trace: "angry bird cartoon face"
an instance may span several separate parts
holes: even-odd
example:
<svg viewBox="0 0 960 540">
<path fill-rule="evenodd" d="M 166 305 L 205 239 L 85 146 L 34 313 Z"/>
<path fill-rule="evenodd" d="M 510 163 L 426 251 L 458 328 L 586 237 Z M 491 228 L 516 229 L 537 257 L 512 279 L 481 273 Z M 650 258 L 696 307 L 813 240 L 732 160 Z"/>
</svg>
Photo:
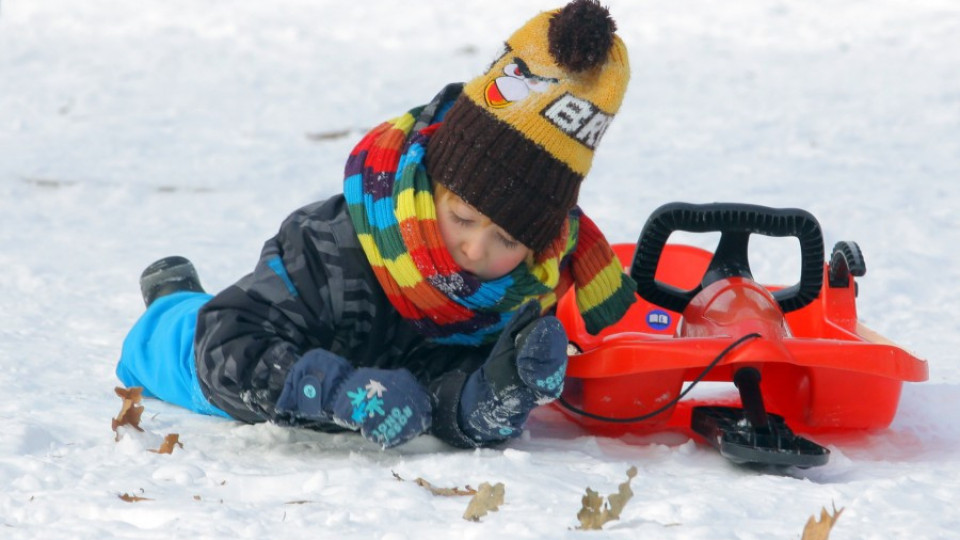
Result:
<svg viewBox="0 0 960 540">
<path fill-rule="evenodd" d="M 558 83 L 558 79 L 538 76 L 532 73 L 522 59 L 515 57 L 513 62 L 504 66 L 503 71 L 504 75 L 496 78 L 488 83 L 484 90 L 484 97 L 487 105 L 493 108 L 504 108 L 526 97 L 531 91 L 541 93 L 547 90 L 550 85 Z"/>
</svg>

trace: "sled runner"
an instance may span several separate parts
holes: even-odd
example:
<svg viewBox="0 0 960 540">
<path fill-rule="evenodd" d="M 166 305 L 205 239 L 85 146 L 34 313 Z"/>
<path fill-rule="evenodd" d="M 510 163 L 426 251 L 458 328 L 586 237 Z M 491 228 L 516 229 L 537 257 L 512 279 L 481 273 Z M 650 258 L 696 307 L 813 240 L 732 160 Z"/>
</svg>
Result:
<svg viewBox="0 0 960 540">
<path fill-rule="evenodd" d="M 838 242 L 825 263 L 822 232 L 818 221 L 806 211 L 730 203 L 703 204 L 670 203 L 657 209 L 647 221 L 635 247 L 623 243 L 614 249 L 637 283 L 638 300 L 619 323 L 594 336 L 587 332 L 572 295 L 563 296 L 556 311 L 578 353 L 570 356 L 560 410 L 594 433 L 615 435 L 677 428 L 692 431 L 733 462 L 805 467 L 822 465 L 829 459 L 829 450 L 793 432 L 812 433 L 845 430 L 867 430 L 887 427 L 895 415 L 903 383 L 927 380 L 927 364 L 863 325 L 856 318 L 857 279 L 867 271 L 861 251 L 855 242 Z M 749 236 L 796 237 L 800 247 L 800 279 L 790 287 L 766 286 L 754 282 L 748 258 Z M 696 247 L 666 242 L 674 231 L 721 233 L 714 253 Z M 714 398 L 681 399 L 700 380 L 729 382 L 736 392 Z"/>
</svg>

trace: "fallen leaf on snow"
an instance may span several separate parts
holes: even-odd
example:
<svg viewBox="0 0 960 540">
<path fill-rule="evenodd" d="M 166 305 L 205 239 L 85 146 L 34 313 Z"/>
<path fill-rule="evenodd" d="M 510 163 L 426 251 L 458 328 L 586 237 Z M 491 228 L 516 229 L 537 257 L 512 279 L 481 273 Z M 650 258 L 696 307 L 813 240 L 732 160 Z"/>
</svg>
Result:
<svg viewBox="0 0 960 540">
<path fill-rule="evenodd" d="M 821 516 L 819 521 L 815 520 L 815 516 L 811 516 L 806 523 L 801 540 L 828 540 L 830 531 L 844 509 L 837 510 L 834 505 L 832 514 L 828 513 L 825 508 L 821 508 Z"/>
<path fill-rule="evenodd" d="M 463 518 L 470 521 L 478 521 L 489 512 L 498 511 L 499 507 L 504 501 L 505 488 L 503 483 L 498 483 L 493 486 L 485 482 L 479 486 L 476 493 L 470 501 L 464 514 Z"/>
<path fill-rule="evenodd" d="M 600 530 L 605 523 L 614 520 L 618 520 L 623 509 L 633 495 L 630 483 L 637 473 L 636 467 L 631 467 L 627 472 L 628 479 L 619 485 L 618 492 L 608 496 L 606 504 L 600 495 L 588 487 L 582 501 L 582 507 L 576 516 L 581 524 L 577 529 L 588 530 Z"/>
<path fill-rule="evenodd" d="M 153 499 L 133 495 L 126 493 L 124 493 L 117 496 L 123 501 L 131 503 L 145 501 L 149 501 Z"/>
<path fill-rule="evenodd" d="M 119 427 L 128 425 L 140 431 L 144 431 L 139 425 L 144 408 L 139 404 L 142 399 L 143 387 L 137 387 L 127 388 L 115 387 L 115 393 L 123 400 L 120 412 L 112 421 L 112 429 L 115 433 L 115 440 L 119 440 L 120 435 L 117 431 Z"/>
<path fill-rule="evenodd" d="M 323 132 L 310 132 L 305 134 L 307 139 L 313 141 L 322 141 L 342 139 L 343 138 L 349 136 L 352 131 L 349 129 L 343 129 L 341 130 L 335 130 Z"/>
<path fill-rule="evenodd" d="M 175 446 L 180 446 L 178 447 L 183 448 L 183 444 L 179 442 L 179 435 L 175 433 L 167 435 L 158 450 L 149 450 L 152 452 L 160 454 L 172 454 Z"/>
<path fill-rule="evenodd" d="M 475 495 L 477 491 L 469 486 L 469 485 L 464 488 L 455 487 L 449 488 L 439 488 L 434 486 L 428 481 L 418 476 L 413 482 L 429 491 L 434 495 L 451 497 L 456 496 L 468 496 Z M 393 472 L 393 476 L 399 481 L 406 481 L 395 472 Z"/>
</svg>

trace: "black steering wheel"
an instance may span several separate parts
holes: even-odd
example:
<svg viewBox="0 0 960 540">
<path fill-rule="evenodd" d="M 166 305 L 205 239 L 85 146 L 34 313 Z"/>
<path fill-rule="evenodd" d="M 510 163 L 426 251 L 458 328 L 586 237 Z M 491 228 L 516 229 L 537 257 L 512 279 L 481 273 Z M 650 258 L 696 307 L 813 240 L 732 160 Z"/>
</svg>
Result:
<svg viewBox="0 0 960 540">
<path fill-rule="evenodd" d="M 682 313 L 691 300 L 704 288 L 717 280 L 729 277 L 752 277 L 749 265 L 747 248 L 750 234 L 757 234 L 774 237 L 796 237 L 799 241 L 801 252 L 800 278 L 798 283 L 771 293 L 784 313 L 799 309 L 810 303 L 819 295 L 823 281 L 824 249 L 821 227 L 815 217 L 808 212 L 798 209 L 777 209 L 756 205 L 733 203 L 694 204 L 675 202 L 661 206 L 651 214 L 641 232 L 629 275 L 636 281 L 638 294 L 647 301 L 675 312 Z M 670 235 L 673 231 L 700 232 L 720 232 L 721 236 L 718 246 L 699 286 L 686 291 L 655 280 L 655 275 L 663 249 Z"/>
</svg>

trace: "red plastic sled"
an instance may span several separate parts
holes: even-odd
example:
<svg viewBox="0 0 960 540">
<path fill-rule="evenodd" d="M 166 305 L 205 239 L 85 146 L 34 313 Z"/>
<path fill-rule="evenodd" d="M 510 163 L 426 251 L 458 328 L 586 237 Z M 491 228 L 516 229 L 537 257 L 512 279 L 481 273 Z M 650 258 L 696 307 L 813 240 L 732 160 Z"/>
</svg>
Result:
<svg viewBox="0 0 960 540">
<path fill-rule="evenodd" d="M 561 407 L 572 419 L 598 434 L 644 433 L 667 428 L 692 429 L 734 461 L 813 466 L 826 462 L 828 451 L 794 436 L 786 426 L 807 433 L 884 428 L 890 424 L 897 410 L 903 383 L 927 380 L 927 364 L 858 322 L 856 308 L 857 278 L 866 271 L 858 246 L 852 242 L 839 242 L 826 263 L 819 223 L 806 211 L 724 203 L 700 205 L 672 203 L 659 208 L 649 219 L 636 246 L 620 244 L 613 247 L 638 284 L 638 300 L 620 322 L 594 337 L 587 332 L 572 295 L 561 297 L 557 312 L 572 345 L 582 352 L 570 356 Z M 801 247 L 801 281 L 790 287 L 763 286 L 753 281 L 747 259 L 747 241 L 751 234 L 798 237 Z M 740 392 L 708 400 L 679 399 L 687 381 L 731 381 Z M 665 244 L 671 232 L 678 230 L 697 232 L 719 231 L 722 235 L 715 253 L 685 245 Z"/>
</svg>

